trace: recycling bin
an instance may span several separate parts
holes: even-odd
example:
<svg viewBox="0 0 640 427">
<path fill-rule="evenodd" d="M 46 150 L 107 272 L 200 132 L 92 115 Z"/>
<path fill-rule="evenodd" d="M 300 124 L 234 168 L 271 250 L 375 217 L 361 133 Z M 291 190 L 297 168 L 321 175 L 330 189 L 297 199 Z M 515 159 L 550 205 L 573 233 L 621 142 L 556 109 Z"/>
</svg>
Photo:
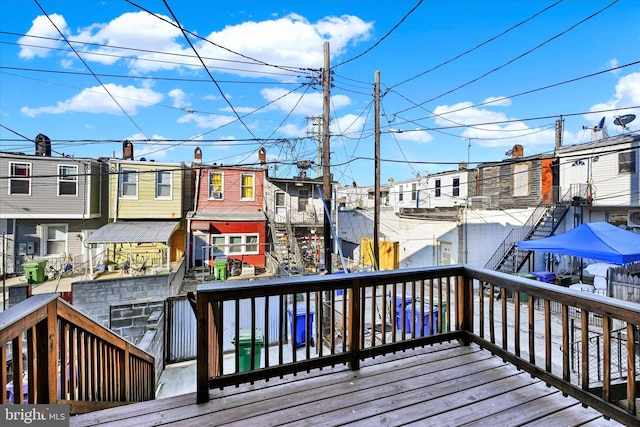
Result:
<svg viewBox="0 0 640 427">
<path fill-rule="evenodd" d="M 404 332 L 411 333 L 411 328 L 415 328 L 415 336 L 418 337 L 422 336 L 426 336 L 437 333 L 437 328 L 438 308 L 433 306 L 433 318 L 431 318 L 430 306 L 427 304 L 423 304 L 422 307 L 418 303 L 415 308 L 415 316 L 413 310 L 414 308 L 412 304 L 406 306 L 409 329 Z M 422 331 L 421 324 L 424 325 L 424 331 Z"/>
<path fill-rule="evenodd" d="M 403 308 L 412 303 L 412 297 L 395 296 L 395 310 L 396 330 L 402 330 L 402 314 Z M 410 329 L 411 320 L 405 312 L 405 331 Z M 389 299 L 391 300 L 391 296 Z"/>
<path fill-rule="evenodd" d="M 516 276 L 527 278 L 533 280 L 538 281 L 538 276 L 532 273 L 518 272 L 520 273 L 512 273 Z M 528 294 L 520 292 L 519 296 L 520 298 L 520 302 L 527 302 L 528 300 Z"/>
<path fill-rule="evenodd" d="M 536 276 L 538 280 L 545 283 L 554 284 L 556 279 L 556 274 L 552 272 L 542 271 L 538 271 L 540 272 L 531 272 L 531 274 Z"/>
<path fill-rule="evenodd" d="M 214 275 L 215 279 L 225 281 L 227 277 L 227 273 L 228 259 L 227 257 L 219 257 L 214 260 Z"/>
<path fill-rule="evenodd" d="M 306 314 L 306 305 L 301 304 L 296 306 L 296 313 L 294 319 L 293 309 L 291 305 L 287 310 L 290 324 L 290 333 L 292 341 L 296 348 L 304 346 L 308 343 L 312 346 L 314 346 L 314 342 L 312 326 L 313 324 L 315 312 L 310 309 L 308 320 Z M 295 337 L 294 334 L 294 321 L 295 323 Z"/>
<path fill-rule="evenodd" d="M 44 282 L 47 278 L 45 274 L 45 267 L 48 260 L 39 259 L 31 261 L 22 264 L 28 284 L 35 284 Z"/>
<path fill-rule="evenodd" d="M 448 321 L 447 312 L 447 301 L 442 301 L 441 304 L 437 301 L 434 301 L 435 308 L 437 308 L 439 312 L 441 306 L 442 311 L 440 316 L 441 318 L 442 325 L 441 326 L 440 332 L 447 332 Z M 439 322 L 436 320 L 434 329 L 437 330 L 437 326 Z"/>
<path fill-rule="evenodd" d="M 240 329 L 238 339 L 234 338 L 232 342 L 238 347 L 239 357 L 239 368 L 240 372 L 250 371 L 250 370 L 259 368 L 261 365 L 261 354 L 264 343 L 263 331 L 259 328 L 255 328 L 255 341 L 252 348 L 252 329 Z M 251 362 L 252 353 L 254 358 L 254 363 L 252 369 Z"/>
</svg>

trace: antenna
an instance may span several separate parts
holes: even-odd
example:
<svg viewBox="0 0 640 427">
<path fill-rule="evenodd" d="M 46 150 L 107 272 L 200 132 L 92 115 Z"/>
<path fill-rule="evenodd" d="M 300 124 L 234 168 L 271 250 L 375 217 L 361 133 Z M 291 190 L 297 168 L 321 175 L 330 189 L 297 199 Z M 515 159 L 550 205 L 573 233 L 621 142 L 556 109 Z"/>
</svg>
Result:
<svg viewBox="0 0 640 427">
<path fill-rule="evenodd" d="M 635 120 L 636 116 L 635 114 L 628 114 L 620 116 L 616 116 L 614 120 L 614 124 L 621 126 L 627 131 L 629 131 L 629 129 L 626 124 L 628 124 L 634 120 Z"/>
</svg>

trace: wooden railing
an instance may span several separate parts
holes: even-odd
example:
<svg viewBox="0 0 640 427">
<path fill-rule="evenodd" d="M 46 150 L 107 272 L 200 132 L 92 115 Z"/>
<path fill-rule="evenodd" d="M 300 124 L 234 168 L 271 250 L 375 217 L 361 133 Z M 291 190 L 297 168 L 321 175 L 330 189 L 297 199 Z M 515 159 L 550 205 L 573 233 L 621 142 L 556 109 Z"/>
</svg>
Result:
<svg viewBox="0 0 640 427">
<path fill-rule="evenodd" d="M 197 401 L 202 402 L 209 400 L 209 389 L 346 363 L 353 370 L 359 369 L 360 361 L 377 355 L 444 341 L 458 340 L 463 346 L 473 342 L 597 410 L 627 425 L 640 423 L 636 407 L 637 326 L 640 322 L 640 305 L 578 292 L 566 288 L 479 268 L 458 265 L 444 267 L 294 278 L 285 281 L 235 282 L 231 288 L 228 284 L 206 284 L 198 287 L 196 304 L 198 328 L 197 373 Z M 580 347 L 582 368 L 580 381 L 570 376 L 569 343 L 569 312 L 579 312 L 584 338 Z M 612 382 L 611 333 L 621 327 L 626 331 L 626 381 Z M 602 375 L 598 379 L 590 377 L 589 332 L 595 328 L 588 321 L 592 315 L 602 316 Z M 231 357 L 223 352 L 224 345 L 244 335 L 246 344 L 237 343 Z M 562 304 L 562 316 L 553 315 L 549 309 L 552 301 Z M 542 299 L 544 309 L 535 310 L 534 301 Z M 310 346 L 311 339 L 315 339 L 315 347 Z"/>
<path fill-rule="evenodd" d="M 0 358 L 2 365 L 0 403 L 59 404 L 68 404 L 71 414 L 88 412 L 129 403 L 155 399 L 155 381 L 154 358 L 114 333 L 91 320 L 54 294 L 38 294 L 0 313 Z"/>
</svg>

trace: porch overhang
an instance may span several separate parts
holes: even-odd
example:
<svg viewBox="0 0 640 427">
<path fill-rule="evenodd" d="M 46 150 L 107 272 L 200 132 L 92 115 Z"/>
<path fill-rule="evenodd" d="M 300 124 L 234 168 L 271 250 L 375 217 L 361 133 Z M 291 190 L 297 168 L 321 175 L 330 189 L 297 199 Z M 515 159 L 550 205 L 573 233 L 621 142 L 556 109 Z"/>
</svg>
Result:
<svg viewBox="0 0 640 427">
<path fill-rule="evenodd" d="M 169 245 L 172 234 L 179 228 L 181 222 L 169 221 L 119 221 L 107 224 L 96 231 L 83 242 L 87 244 L 112 243 L 154 243 L 161 242 Z"/>
</svg>

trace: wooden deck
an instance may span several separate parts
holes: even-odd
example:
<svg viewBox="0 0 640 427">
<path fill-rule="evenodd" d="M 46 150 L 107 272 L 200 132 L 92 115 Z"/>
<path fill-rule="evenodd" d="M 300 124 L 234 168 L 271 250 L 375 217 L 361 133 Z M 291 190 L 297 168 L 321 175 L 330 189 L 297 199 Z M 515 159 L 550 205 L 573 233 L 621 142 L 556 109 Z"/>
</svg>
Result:
<svg viewBox="0 0 640 427">
<path fill-rule="evenodd" d="M 364 360 L 359 371 L 350 371 L 346 365 L 234 387 L 210 391 L 211 401 L 197 405 L 195 393 L 99 411 L 71 417 L 70 426 L 90 426 L 97 425 L 130 426 L 172 425 L 201 427 L 214 425 L 267 426 L 399 425 L 440 426 L 478 425 L 507 426 L 525 425 L 530 426 L 615 426 L 622 425 L 612 420 L 606 420 L 593 408 L 585 408 L 574 398 L 564 397 L 562 393 L 474 345 L 464 346 L 451 342 Z"/>
</svg>

